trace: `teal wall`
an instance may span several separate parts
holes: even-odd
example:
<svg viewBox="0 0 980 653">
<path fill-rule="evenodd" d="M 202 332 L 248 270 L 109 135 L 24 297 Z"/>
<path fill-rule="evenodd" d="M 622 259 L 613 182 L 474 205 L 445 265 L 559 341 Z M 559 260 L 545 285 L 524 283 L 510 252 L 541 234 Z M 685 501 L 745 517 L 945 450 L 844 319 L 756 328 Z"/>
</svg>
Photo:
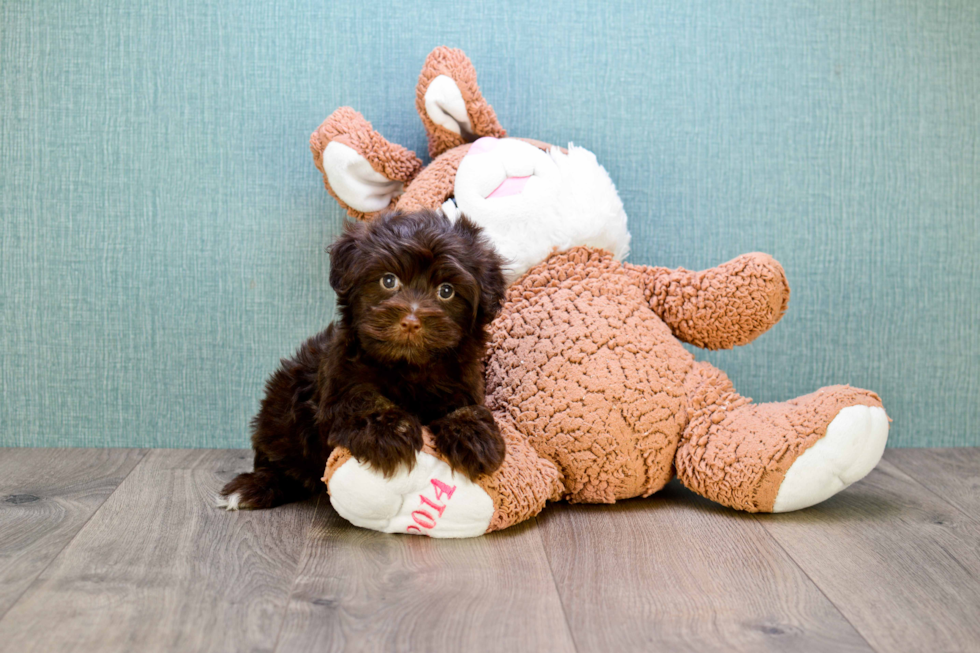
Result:
<svg viewBox="0 0 980 653">
<path fill-rule="evenodd" d="M 470 4 L 369 0 L 355 2 L 165 2 L 4 0 L 0 13 L 0 445 L 242 446 L 266 376 L 306 336 L 323 327 L 334 315 L 324 250 L 343 220 L 310 161 L 307 136 L 337 105 L 351 104 L 392 140 L 424 152 L 423 133 L 414 109 L 414 84 L 427 51 L 442 43 L 464 48 L 475 62 L 485 94 L 510 132 L 561 144 L 571 140 L 596 152 L 621 190 L 634 235 L 633 262 L 704 268 L 748 251 L 767 250 L 783 263 L 793 288 L 788 316 L 749 348 L 705 356 L 726 369 L 742 392 L 761 401 L 785 399 L 838 381 L 876 389 L 893 417 L 892 446 L 980 445 L 980 3 L 973 0 L 821 0 L 598 2 L 534 3 L 512 0 Z"/>
</svg>

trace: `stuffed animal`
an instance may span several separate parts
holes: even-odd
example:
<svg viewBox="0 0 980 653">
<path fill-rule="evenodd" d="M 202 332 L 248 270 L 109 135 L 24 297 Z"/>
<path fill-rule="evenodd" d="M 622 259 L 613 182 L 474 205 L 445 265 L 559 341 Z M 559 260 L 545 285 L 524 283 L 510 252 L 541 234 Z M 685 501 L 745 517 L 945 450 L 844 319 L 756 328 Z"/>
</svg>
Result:
<svg viewBox="0 0 980 653">
<path fill-rule="evenodd" d="M 429 54 L 418 82 L 416 105 L 427 133 L 431 163 L 424 167 L 414 153 L 383 139 L 360 114 L 347 107 L 336 110 L 310 137 L 314 160 L 330 193 L 355 218 L 368 219 L 385 209 L 441 209 L 452 218 L 462 212 L 480 225 L 507 261 L 508 296 L 500 316 L 493 322 L 486 368 L 486 398 L 508 446 L 505 461 L 497 471 L 473 481 L 451 470 L 428 437 L 414 467 L 387 478 L 338 449 L 331 455 L 324 476 L 334 509 L 353 524 L 374 530 L 442 537 L 467 537 L 502 529 L 536 515 L 550 501 L 605 503 L 654 493 L 676 476 L 695 493 L 731 508 L 752 512 L 789 512 L 819 503 L 865 476 L 880 461 L 890 422 L 875 392 L 837 385 L 781 403 L 757 404 L 739 394 L 722 371 L 693 357 L 681 342 L 712 350 L 748 344 L 779 321 L 787 306 L 790 291 L 781 265 L 764 253 L 745 254 L 714 268 L 698 272 L 624 263 L 630 239 L 624 208 L 611 179 L 592 153 L 573 144 L 564 149 L 530 139 L 509 138 L 477 86 L 475 69 L 462 51 L 441 47 Z"/>
</svg>

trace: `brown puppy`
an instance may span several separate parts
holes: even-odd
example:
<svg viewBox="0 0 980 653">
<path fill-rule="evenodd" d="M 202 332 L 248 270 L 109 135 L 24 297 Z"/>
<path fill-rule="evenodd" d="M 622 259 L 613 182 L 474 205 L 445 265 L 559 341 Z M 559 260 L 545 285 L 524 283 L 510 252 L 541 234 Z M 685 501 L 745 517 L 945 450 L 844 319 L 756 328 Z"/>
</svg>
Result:
<svg viewBox="0 0 980 653">
<path fill-rule="evenodd" d="M 485 327 L 499 311 L 505 288 L 500 258 L 482 236 L 480 228 L 462 216 L 454 224 L 440 212 L 424 211 L 412 214 L 390 213 L 367 223 L 350 223 L 330 250 L 331 264 L 330 282 L 336 293 L 341 317 L 303 345 L 292 359 L 284 360 L 266 384 L 266 395 L 253 422 L 254 471 L 237 476 L 222 489 L 224 507 L 260 509 L 302 499 L 322 489 L 320 479 L 332 448 L 343 445 L 358 459 L 391 476 L 401 464 L 414 466 L 416 452 L 422 448 L 422 426 L 427 426 L 452 467 L 474 478 L 499 468 L 506 447 L 490 412 L 484 406 Z"/>
</svg>

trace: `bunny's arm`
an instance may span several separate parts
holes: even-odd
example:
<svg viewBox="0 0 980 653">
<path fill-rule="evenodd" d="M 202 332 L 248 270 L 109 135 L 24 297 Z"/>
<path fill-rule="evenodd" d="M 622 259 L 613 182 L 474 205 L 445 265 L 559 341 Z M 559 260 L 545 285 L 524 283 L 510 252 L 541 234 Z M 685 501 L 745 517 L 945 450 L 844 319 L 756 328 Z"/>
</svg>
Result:
<svg viewBox="0 0 980 653">
<path fill-rule="evenodd" d="M 641 287 L 650 306 L 680 340 L 705 349 L 728 349 L 751 342 L 778 322 L 786 309 L 790 292 L 783 268 L 775 259 L 765 253 L 753 253 L 740 256 L 719 266 L 698 272 L 686 270 L 623 264 L 637 285 Z"/>
</svg>

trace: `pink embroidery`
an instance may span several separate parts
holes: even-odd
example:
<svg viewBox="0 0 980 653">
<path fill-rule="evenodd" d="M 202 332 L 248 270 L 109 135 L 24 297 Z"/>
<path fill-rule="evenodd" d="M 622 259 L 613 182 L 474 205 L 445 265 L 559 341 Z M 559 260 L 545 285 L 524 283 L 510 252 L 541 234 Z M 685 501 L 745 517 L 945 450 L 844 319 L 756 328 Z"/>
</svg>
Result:
<svg viewBox="0 0 980 653">
<path fill-rule="evenodd" d="M 424 494 L 418 495 L 422 506 L 418 509 L 412 512 L 412 517 L 415 523 L 406 527 L 407 533 L 425 534 L 423 529 L 431 529 L 435 527 L 438 519 L 442 517 L 449 501 L 457 488 L 455 485 L 451 486 L 437 479 L 430 479 L 435 497 L 435 501 Z M 434 516 L 423 509 L 424 505 L 434 509 L 437 514 Z M 444 499 L 445 503 L 441 504 L 436 502 Z"/>
<path fill-rule="evenodd" d="M 422 502 L 433 508 L 435 508 L 438 513 L 438 517 L 441 517 L 445 510 L 446 506 L 437 504 L 432 501 L 424 495 L 419 495 Z"/>
<path fill-rule="evenodd" d="M 448 500 L 452 495 L 456 489 L 456 485 L 451 487 L 437 479 L 431 479 L 431 482 L 434 487 L 437 500 L 441 500 L 444 493 Z"/>
<path fill-rule="evenodd" d="M 435 519 L 428 513 L 420 509 L 412 512 L 412 517 L 419 526 L 430 529 L 436 525 Z M 420 515 L 426 517 L 424 518 L 429 522 L 427 523 L 420 518 Z"/>
</svg>

